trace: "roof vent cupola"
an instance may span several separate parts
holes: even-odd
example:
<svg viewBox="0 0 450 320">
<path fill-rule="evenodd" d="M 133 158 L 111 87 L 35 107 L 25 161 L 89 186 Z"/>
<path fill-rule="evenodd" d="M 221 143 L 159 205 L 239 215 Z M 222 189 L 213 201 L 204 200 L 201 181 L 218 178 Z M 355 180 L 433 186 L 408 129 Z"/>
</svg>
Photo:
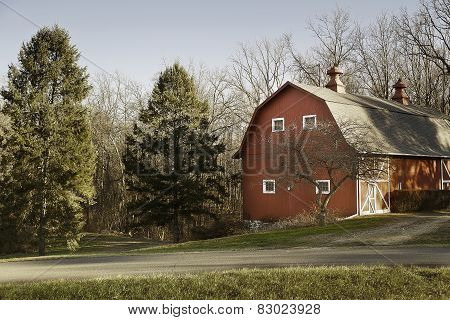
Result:
<svg viewBox="0 0 450 320">
<path fill-rule="evenodd" d="M 343 73 L 339 68 L 339 67 L 335 65 L 327 71 L 327 75 L 331 76 L 329 81 L 326 85 L 326 87 L 338 93 L 346 93 L 345 87 L 341 80 L 340 79 L 340 75 L 344 74 Z"/>
<path fill-rule="evenodd" d="M 397 82 L 393 85 L 393 87 L 395 90 L 394 94 L 391 99 L 399 103 L 404 105 L 408 105 L 409 103 L 409 98 L 406 93 L 404 89 L 407 87 L 405 83 L 403 83 L 400 77 Z"/>
</svg>

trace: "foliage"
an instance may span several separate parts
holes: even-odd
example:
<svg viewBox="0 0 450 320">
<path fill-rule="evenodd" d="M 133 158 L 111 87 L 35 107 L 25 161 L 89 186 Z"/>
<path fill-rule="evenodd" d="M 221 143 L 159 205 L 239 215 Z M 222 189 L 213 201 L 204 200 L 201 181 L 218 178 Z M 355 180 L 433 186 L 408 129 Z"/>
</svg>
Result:
<svg viewBox="0 0 450 320">
<path fill-rule="evenodd" d="M 60 235 L 70 239 L 75 239 L 82 225 L 82 202 L 93 195 L 92 176 L 94 165 L 94 155 L 86 109 L 80 104 L 89 91 L 86 69 L 78 66 L 79 53 L 71 43 L 67 32 L 57 26 L 51 28 L 41 28 L 21 49 L 19 55 L 19 64 L 10 66 L 8 74 L 8 85 L 1 93 L 5 101 L 3 111 L 11 120 L 12 136 L 6 148 L 14 154 L 13 165 L 8 179 L 0 188 L 0 202 L 3 206 L 4 213 L 14 215 L 19 230 L 28 236 L 20 240 L 33 240 L 31 244 L 38 243 L 40 255 L 45 255 L 45 244 L 47 235 Z"/>
<path fill-rule="evenodd" d="M 6 253 L 13 252 L 19 249 L 19 234 L 16 221 L 15 216 L 5 210 L 5 205 L 0 201 L 0 252 Z M 7 146 L 11 137 L 11 130 L 10 119 L 2 113 L 0 108 L 0 188 L 6 184 L 9 178 L 9 175 L 12 168 L 11 164 L 13 159 L 13 155 Z"/>
<path fill-rule="evenodd" d="M 213 207 L 220 203 L 220 197 L 225 191 L 218 174 L 221 170 L 217 163 L 217 158 L 224 150 L 223 145 L 217 142 L 217 137 L 209 133 L 209 125 L 207 120 L 208 104 L 199 98 L 193 79 L 178 63 L 164 71 L 160 76 L 154 88 L 147 107 L 141 110 L 138 123 L 136 123 L 132 135 L 127 138 L 127 151 L 124 159 L 129 189 L 135 196 L 129 207 L 130 211 L 135 217 L 134 225 L 171 225 L 175 242 L 181 241 L 181 226 L 184 220 L 189 220 L 196 215 L 213 215 Z"/>
<path fill-rule="evenodd" d="M 191 240 L 202 240 L 207 239 L 218 238 L 232 235 L 242 233 L 245 229 L 245 224 L 238 216 L 234 215 L 221 215 L 214 219 L 211 223 L 203 225 L 199 225 L 192 228 L 191 234 Z"/>
<path fill-rule="evenodd" d="M 416 211 L 448 209 L 450 208 L 450 190 L 394 190 L 391 194 L 391 208 L 392 212 L 416 212 Z"/>
</svg>

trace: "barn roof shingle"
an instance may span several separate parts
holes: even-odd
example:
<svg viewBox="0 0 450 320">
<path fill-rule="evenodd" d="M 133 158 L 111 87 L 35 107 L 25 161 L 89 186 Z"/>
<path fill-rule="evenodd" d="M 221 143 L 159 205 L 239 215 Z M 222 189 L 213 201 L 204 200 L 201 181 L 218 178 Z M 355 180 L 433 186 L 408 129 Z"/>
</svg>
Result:
<svg viewBox="0 0 450 320">
<path fill-rule="evenodd" d="M 410 105 L 406 106 L 393 101 L 373 97 L 344 93 L 338 93 L 329 89 L 301 84 L 296 86 L 316 96 L 325 101 L 338 124 L 348 121 L 365 124 L 364 134 L 371 134 L 372 141 L 377 153 L 389 155 L 417 156 L 426 157 L 450 157 L 450 117 L 433 109 Z"/>
<path fill-rule="evenodd" d="M 256 109 L 255 113 L 283 89 L 288 86 L 304 91 L 321 99 L 326 103 L 338 124 L 348 121 L 364 124 L 364 130 L 361 134 L 370 134 L 372 143 L 377 153 L 387 155 L 394 155 L 428 157 L 450 158 L 450 117 L 436 110 L 412 105 L 406 106 L 390 100 L 347 93 L 338 93 L 327 88 L 287 82 L 283 86 Z M 239 157 L 243 144 L 233 157 Z"/>
</svg>

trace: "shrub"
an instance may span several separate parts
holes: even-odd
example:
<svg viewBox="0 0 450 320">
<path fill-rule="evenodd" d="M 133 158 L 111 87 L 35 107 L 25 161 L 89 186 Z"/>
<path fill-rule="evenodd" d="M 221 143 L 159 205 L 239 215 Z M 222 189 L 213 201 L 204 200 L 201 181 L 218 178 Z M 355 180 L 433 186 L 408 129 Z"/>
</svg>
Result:
<svg viewBox="0 0 450 320">
<path fill-rule="evenodd" d="M 314 226 L 319 224 L 318 215 L 320 210 L 315 206 L 308 210 L 304 210 L 299 214 L 295 216 L 281 219 L 274 223 L 273 229 L 281 229 L 300 226 Z M 336 216 L 338 216 L 337 212 L 329 208 L 327 211 L 326 223 L 332 223 L 336 221 Z"/>
<path fill-rule="evenodd" d="M 391 193 L 391 212 L 409 212 L 431 210 L 437 210 L 446 209 L 450 208 L 450 190 L 396 190 Z"/>
<path fill-rule="evenodd" d="M 32 252 L 36 247 L 36 238 L 32 231 L 29 227 L 23 226 L 18 226 L 17 219 L 14 215 L 0 214 L 0 254 L 6 254 L 22 252 Z"/>
<path fill-rule="evenodd" d="M 0 222 L 0 254 L 7 254 L 15 252 L 20 251 L 20 248 L 18 238 L 18 234 L 15 225 L 7 224 L 1 221 Z"/>
<path fill-rule="evenodd" d="M 247 225 L 249 230 L 253 232 L 257 232 L 274 230 L 285 229 L 295 227 L 314 226 L 319 225 L 318 216 L 320 210 L 315 206 L 314 206 L 308 210 L 304 210 L 295 216 L 279 218 L 277 219 L 272 218 L 272 220 L 266 219 L 247 221 Z M 339 212 L 332 209 L 327 209 L 326 223 L 332 223 L 336 222 Z"/>
<path fill-rule="evenodd" d="M 233 215 L 222 215 L 217 218 L 207 225 L 200 226 L 196 226 L 192 227 L 191 232 L 191 240 L 202 240 L 223 237 L 236 234 L 241 233 L 245 230 L 245 224 L 240 217 Z"/>
</svg>

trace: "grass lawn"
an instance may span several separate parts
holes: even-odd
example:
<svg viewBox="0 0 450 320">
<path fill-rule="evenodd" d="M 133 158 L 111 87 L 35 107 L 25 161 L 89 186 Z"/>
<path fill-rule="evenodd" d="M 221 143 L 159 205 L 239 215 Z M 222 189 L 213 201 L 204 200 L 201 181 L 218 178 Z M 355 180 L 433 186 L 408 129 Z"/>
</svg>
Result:
<svg viewBox="0 0 450 320">
<path fill-rule="evenodd" d="M 322 227 L 318 226 L 306 227 L 298 227 L 290 229 L 245 234 L 241 235 L 206 240 L 194 241 L 177 244 L 138 249 L 133 251 L 137 253 L 156 253 L 169 252 L 190 251 L 213 250 L 239 249 L 250 248 L 284 248 L 302 246 L 318 246 L 327 244 L 327 239 L 324 237 L 320 238 L 313 236 L 330 235 L 339 235 L 354 231 L 361 231 L 382 226 L 397 220 L 402 219 L 398 216 L 394 215 L 382 215 L 378 216 L 368 216 L 351 219 L 332 224 Z"/>
<path fill-rule="evenodd" d="M 170 275 L 84 280 L 67 280 L 43 282 L 0 284 L 0 299 L 167 299 L 359 299 L 450 299 L 450 268 L 394 267 L 374 267 L 356 266 L 354 267 L 317 267 L 231 271 L 181 275 Z"/>
<path fill-rule="evenodd" d="M 0 256 L 0 261 L 23 260 L 28 258 L 33 259 L 38 258 L 43 259 L 59 257 L 75 256 L 98 255 L 105 255 L 120 254 L 142 248 L 146 248 L 160 244 L 160 243 L 145 239 L 139 239 L 113 234 L 84 233 L 80 241 L 80 248 L 75 252 L 69 251 L 65 242 L 57 239 L 50 240 L 47 246 L 47 257 L 38 257 L 38 253 L 29 253 L 6 255 Z"/>
</svg>

